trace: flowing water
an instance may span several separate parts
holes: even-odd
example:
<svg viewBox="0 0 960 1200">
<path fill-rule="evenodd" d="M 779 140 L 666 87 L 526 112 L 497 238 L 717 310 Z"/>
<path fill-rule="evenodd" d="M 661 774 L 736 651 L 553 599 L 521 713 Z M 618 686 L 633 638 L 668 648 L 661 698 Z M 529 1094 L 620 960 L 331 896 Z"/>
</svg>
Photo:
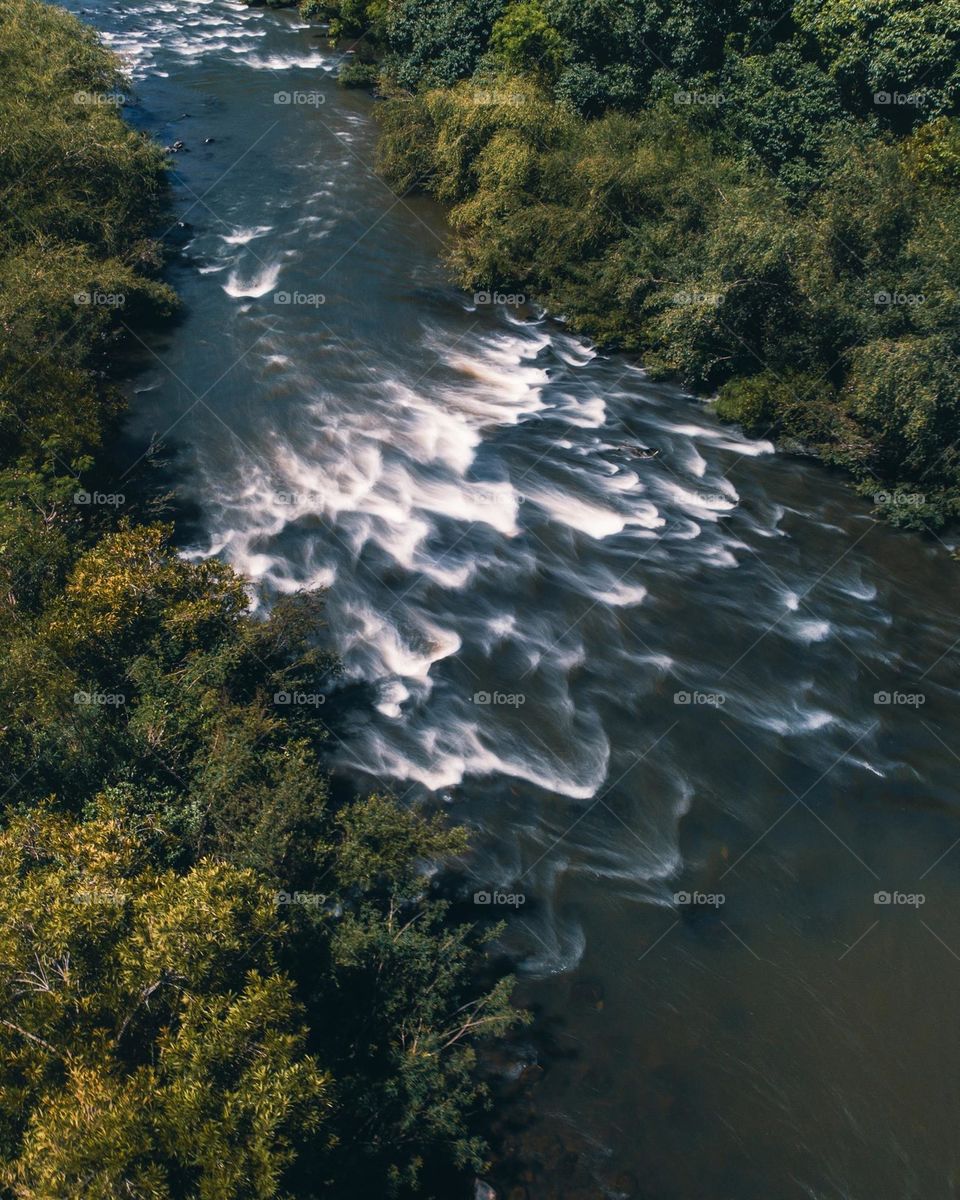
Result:
<svg viewBox="0 0 960 1200">
<path fill-rule="evenodd" d="M 129 62 L 136 98 L 127 115 L 165 143 L 186 143 L 172 161 L 182 247 L 170 279 L 185 301 L 185 319 L 145 348 L 130 421 L 134 441 L 157 435 L 176 448 L 177 482 L 202 515 L 187 554 L 223 556 L 274 594 L 329 584 L 330 618 L 349 678 L 369 683 L 375 706 L 336 750 L 337 767 L 366 786 L 385 785 L 413 803 L 440 804 L 477 831 L 464 912 L 504 915 L 524 999 L 541 1017 L 524 1053 L 541 1056 L 542 1078 L 508 1105 L 502 1174 L 519 1197 L 641 1196 L 649 1200 L 824 1198 L 938 1200 L 960 1194 L 960 1068 L 956 991 L 960 975 L 960 830 L 955 793 L 956 568 L 943 545 L 880 527 L 837 476 L 721 426 L 698 400 L 650 381 L 636 362 L 604 355 L 531 310 L 465 295 L 450 284 L 439 257 L 448 234 L 433 204 L 394 195 L 374 173 L 374 101 L 336 88 L 337 59 L 313 25 L 227 0 L 90 4 L 81 12 Z M 659 448 L 656 459 L 631 455 L 632 444 Z"/>
</svg>

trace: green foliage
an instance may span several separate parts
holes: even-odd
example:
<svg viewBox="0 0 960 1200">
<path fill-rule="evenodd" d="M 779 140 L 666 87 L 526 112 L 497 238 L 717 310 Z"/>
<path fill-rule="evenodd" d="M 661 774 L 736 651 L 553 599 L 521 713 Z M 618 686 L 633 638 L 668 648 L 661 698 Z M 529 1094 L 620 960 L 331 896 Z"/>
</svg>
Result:
<svg viewBox="0 0 960 1200">
<path fill-rule="evenodd" d="M 125 125 L 117 112 L 123 84 L 113 59 L 68 14 L 31 0 L 0 0 L 0 128 L 0 193 L 7 197 L 0 233 L 0 397 L 0 465 L 24 456 L 74 472 L 121 411 L 119 397 L 103 388 L 99 378 L 125 321 L 173 306 L 173 294 L 154 279 L 160 254 L 148 235 L 159 218 L 166 169 L 161 151 Z"/>
<path fill-rule="evenodd" d="M 730 381 L 721 388 L 716 404 L 716 412 L 722 419 L 740 424 L 746 433 L 756 436 L 770 432 L 775 422 L 778 380 L 768 372 L 760 375 Z"/>
<path fill-rule="evenodd" d="M 658 78 L 666 74 L 673 86 L 696 86 L 721 67 L 725 40 L 735 24 L 737 5 L 692 3 L 661 0 L 545 0 L 546 12 L 568 47 L 564 56 L 567 66 L 557 81 L 556 93 L 583 115 L 597 115 L 608 107 L 636 111 L 648 100 Z"/>
<path fill-rule="evenodd" d="M 442 907 L 373 906 L 365 903 L 339 924 L 331 947 L 340 993 L 324 1005 L 338 1016 L 330 1032 L 330 1050 L 340 1067 L 336 1072 L 348 1122 L 342 1129 L 353 1195 L 395 1194 L 417 1189 L 427 1169 L 436 1167 L 436 1147 L 446 1147 L 456 1168 L 481 1169 L 485 1149 L 480 1138 L 468 1131 L 463 1118 L 465 1104 L 483 1101 L 485 1094 L 475 1083 L 476 1040 L 499 1036 L 518 1020 L 509 1005 L 510 979 L 502 979 L 489 992 L 478 994 L 474 978 L 476 949 L 469 929 L 449 926 Z M 342 1003 L 348 997 L 364 997 L 362 1015 Z"/>
<path fill-rule="evenodd" d="M 343 888 L 367 890 L 386 881 L 395 896 L 417 896 L 422 886 L 423 876 L 417 862 L 449 858 L 467 851 L 464 830 L 447 828 L 440 818 L 424 821 L 385 798 L 374 796 L 350 806 L 336 816 L 339 835 L 337 878 Z"/>
<path fill-rule="evenodd" d="M 908 337 L 872 341 L 854 351 L 843 397 L 852 414 L 870 431 L 871 467 L 879 479 L 889 479 L 895 470 L 902 478 L 919 480 L 930 477 L 932 471 L 955 473 L 960 457 L 957 440 L 960 433 L 960 360 L 955 339 L 944 335 L 929 337 Z"/>
<path fill-rule="evenodd" d="M 918 128 L 912 136 L 906 140 L 902 151 L 905 170 L 912 179 L 922 186 L 955 186 L 960 180 L 960 122 L 955 118 L 941 117 Z"/>
<path fill-rule="evenodd" d="M 170 531 L 160 526 L 142 526 L 109 534 L 76 562 L 67 580 L 62 600 L 56 605 L 46 630 L 49 641 L 58 654 L 75 660 L 89 656 L 108 663 L 120 661 L 150 644 L 145 640 L 155 636 L 186 651 L 220 637 L 220 626 L 229 631 L 248 602 L 242 583 L 223 563 L 213 561 L 193 567 L 171 552 L 167 540 Z"/>
<path fill-rule="evenodd" d="M 321 614 L 316 596 L 289 597 L 265 622 L 244 616 L 242 582 L 218 564 L 186 565 L 171 549 L 162 528 L 145 526 L 110 534 L 77 559 L 62 591 L 28 629 L 17 629 L 0 688 L 10 738 L 8 762 L 17 773 L 32 758 L 34 767 L 12 783 L 20 807 L 41 804 L 44 790 L 56 791 L 56 830 L 70 831 L 61 866 L 78 872 L 93 892 L 200 893 L 175 909 L 187 920 L 192 903 L 210 928 L 193 950 L 183 938 L 170 946 L 170 962 L 213 973 L 238 999 L 237 1021 L 245 1020 L 244 973 L 234 983 L 204 952 L 209 943 L 275 982 L 267 952 L 280 956 L 301 997 L 311 1045 L 332 1084 L 321 1104 L 325 1131 L 318 1141 L 304 1119 L 281 1156 L 293 1194 L 308 1194 L 317 1177 L 325 1180 L 325 1196 L 348 1195 L 361 1177 L 377 1195 L 414 1186 L 424 1163 L 481 1166 L 482 1146 L 468 1120 L 484 1094 L 473 1077 L 474 1041 L 503 1031 L 518 1019 L 508 1002 L 509 981 L 480 989 L 475 978 L 483 940 L 469 927 L 451 927 L 424 889 L 431 865 L 465 850 L 463 833 L 419 817 L 384 796 L 333 804 L 318 756 L 327 735 L 323 721 L 271 700 L 282 689 L 320 692 L 329 682 L 332 659 L 317 642 Z M 215 997 L 204 975 L 191 988 L 215 1028 L 198 1024 L 195 1048 L 170 1043 L 169 1060 L 197 1083 L 170 1081 L 197 1101 L 187 1118 L 212 1139 L 209 1161 L 237 1162 L 237 1179 L 252 1169 L 246 1157 L 263 1141 L 237 1100 L 223 1119 L 203 1107 L 202 1081 L 223 1078 L 226 1067 L 210 1056 L 232 1009 Z M 152 1167 L 165 1162 L 166 1122 L 185 1107 L 178 1101 L 168 1115 L 148 1107 L 136 1126 L 92 1130 L 90 1155 L 112 1162 L 120 1138 Z M 208 919 L 212 903 L 195 880 L 222 879 L 233 899 L 255 892 L 259 909 L 242 908 L 232 934 Z M 75 1104 L 66 1080 L 31 1118 L 44 1132 Z M 130 956 L 154 977 L 168 968 L 162 942 L 137 937 Z M 124 832 L 122 865 L 95 871 L 84 863 L 103 858 L 100 829 Z M 123 704 L 113 708 L 75 704 L 78 679 L 91 695 L 122 679 Z M 273 995 L 263 1036 L 291 1044 L 280 1019 L 286 1010 Z M 24 1132 L 10 1170 L 37 1172 L 32 1145 Z M 101 996 L 99 976 L 89 985 L 110 1014 L 127 1012 L 129 1001 Z M 118 1069 L 94 1054 L 92 1089 Z M 431 1048 L 422 1062 L 408 1049 L 413 1030 Z M 274 906 L 279 896 L 312 898 L 309 906 Z M 210 1195 L 233 1196 L 227 1172 Z M 294 1070 L 273 1062 L 268 1075 L 279 1080 Z M 199 1162 L 194 1143 L 182 1136 L 174 1141 Z M 134 1172 L 137 1162 L 120 1155 L 116 1171 Z M 120 1110 L 133 1093 L 134 1081 L 116 1094 Z M 161 1105 L 163 1092 L 156 1073 L 147 1082 Z M 274 1195 L 266 1165 L 263 1189 L 249 1195 Z M 65 884 L 43 880 L 49 886 L 70 902 Z M 119 921 L 124 911 L 108 907 L 99 915 Z M 270 897 L 269 940 L 264 937 L 266 897 Z M 113 979 L 119 968 L 107 958 L 103 970 Z M 81 1170 L 71 1159 L 59 1171 Z"/>
<path fill-rule="evenodd" d="M 763 54 L 730 57 L 722 83 L 724 129 L 733 152 L 745 153 L 752 164 L 777 176 L 790 192 L 801 196 L 823 180 L 822 166 L 826 149 L 832 140 L 846 133 L 852 121 L 844 111 L 833 79 L 818 65 L 804 61 L 796 43 L 784 43 Z"/>
<path fill-rule="evenodd" d="M 506 0 L 394 0 L 388 10 L 385 26 L 385 33 L 389 49 L 386 64 L 400 86 L 407 89 L 448 84 L 470 75 L 487 47 L 493 25 L 505 8 Z"/>
<path fill-rule="evenodd" d="M 347 88 L 364 88 L 373 87 L 378 81 L 380 73 L 379 68 L 376 64 L 355 60 L 341 66 L 336 79 L 340 85 Z"/>
<path fill-rule="evenodd" d="M 816 39 L 817 48 L 829 71 L 838 79 L 854 111 L 873 108 L 896 123 L 909 125 L 945 112 L 955 112 L 960 96 L 960 4 L 955 0 L 798 0 L 793 11 L 799 27 Z M 896 95 L 917 97 L 917 102 L 896 103 Z M 874 106 L 875 94 L 890 96 L 885 102 Z"/>
<path fill-rule="evenodd" d="M 826 446 L 839 432 L 836 421 L 836 399 L 832 386 L 821 377 L 788 370 L 782 376 L 767 370 L 754 375 L 732 379 L 721 388 L 716 403 L 716 412 L 722 419 L 738 423 L 752 436 L 766 436 L 781 435 L 806 445 L 817 444 L 826 452 Z"/>
<path fill-rule="evenodd" d="M 510 71 L 528 71 L 554 77 L 563 63 L 566 47 L 558 31 L 552 26 L 540 0 L 523 0 L 512 4 L 493 26 L 490 41 L 491 55 L 498 64 Z"/>
<path fill-rule="evenodd" d="M 315 1130 L 330 1106 L 330 1080 L 306 1052 L 303 1013 L 290 981 L 276 971 L 276 954 L 281 938 L 271 897 L 250 871 L 202 861 L 183 874 L 152 869 L 134 832 L 107 814 L 81 825 L 42 809 L 13 821 L 0 836 L 0 864 L 18 887 L 0 892 L 0 971 L 2 1075 L 12 1103 L 2 1107 L 6 1143 L 19 1142 L 19 1152 L 1 1171 L 14 1195 L 35 1200 L 78 1194 L 110 1200 L 120 1194 L 175 1197 L 188 1179 L 192 1194 L 218 1200 L 275 1197 L 292 1158 L 292 1143 Z"/>
</svg>

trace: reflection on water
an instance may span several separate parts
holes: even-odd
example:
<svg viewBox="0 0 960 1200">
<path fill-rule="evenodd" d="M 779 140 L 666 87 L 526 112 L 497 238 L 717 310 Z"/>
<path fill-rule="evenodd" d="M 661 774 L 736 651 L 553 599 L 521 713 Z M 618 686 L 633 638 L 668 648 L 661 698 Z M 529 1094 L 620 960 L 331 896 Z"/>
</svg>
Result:
<svg viewBox="0 0 960 1200">
<path fill-rule="evenodd" d="M 442 217 L 429 203 L 394 196 L 373 173 L 372 101 L 335 88 L 336 60 L 308 24 L 236 2 L 95 4 L 87 14 L 131 64 L 139 99 L 130 116 L 164 141 L 186 143 L 174 160 L 176 202 L 186 243 L 172 276 L 186 303 L 185 321 L 154 344 L 134 402 L 133 437 L 162 436 L 179 447 L 178 473 L 204 515 L 191 555 L 221 554 L 264 585 L 264 595 L 331 584 L 331 618 L 349 675 L 374 687 L 375 709 L 336 754 L 340 768 L 449 810 L 479 832 L 463 906 L 478 917 L 505 916 L 526 1000 L 542 1015 L 526 1054 L 544 1056 L 530 1128 L 518 1135 L 525 1090 L 508 1113 L 515 1197 L 630 1195 L 666 1200 L 831 1197 L 932 1200 L 957 1194 L 958 1059 L 954 995 L 960 969 L 955 730 L 955 569 L 943 548 L 878 526 L 837 477 L 719 425 L 702 404 L 649 380 L 634 362 L 602 356 L 542 316 L 457 293 L 441 269 Z"/>
</svg>

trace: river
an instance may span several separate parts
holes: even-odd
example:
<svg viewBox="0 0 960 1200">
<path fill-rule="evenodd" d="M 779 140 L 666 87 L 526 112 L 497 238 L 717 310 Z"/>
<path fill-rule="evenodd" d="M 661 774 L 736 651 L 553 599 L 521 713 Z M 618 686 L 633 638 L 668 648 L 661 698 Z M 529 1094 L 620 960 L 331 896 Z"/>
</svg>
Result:
<svg viewBox="0 0 960 1200">
<path fill-rule="evenodd" d="M 293 16 L 222 0 L 87 2 L 79 11 L 129 63 L 135 94 L 127 116 L 164 143 L 186 143 L 171 161 L 182 244 L 169 278 L 184 300 L 184 319 L 143 347 L 128 429 L 132 444 L 159 435 L 172 450 L 179 489 L 199 514 L 184 553 L 223 556 L 273 595 L 322 584 L 347 678 L 369 684 L 375 704 L 336 746 L 335 766 L 365 787 L 388 786 L 411 803 L 441 806 L 476 832 L 463 913 L 507 920 L 505 942 L 538 1023 L 516 1052 L 532 1061 L 506 1107 L 498 1185 L 515 1198 L 636 1197 L 645 1200 L 943 1200 L 960 1194 L 960 1056 L 958 1052 L 960 829 L 956 791 L 956 567 L 943 544 L 880 526 L 836 474 L 720 425 L 701 401 L 649 380 L 637 362 L 603 354 L 535 311 L 457 291 L 443 271 L 444 214 L 428 200 L 396 196 L 375 174 L 374 100 L 335 86 L 338 61 L 316 29 Z M 632 456 L 631 444 L 660 449 L 655 459 Z"/>
</svg>

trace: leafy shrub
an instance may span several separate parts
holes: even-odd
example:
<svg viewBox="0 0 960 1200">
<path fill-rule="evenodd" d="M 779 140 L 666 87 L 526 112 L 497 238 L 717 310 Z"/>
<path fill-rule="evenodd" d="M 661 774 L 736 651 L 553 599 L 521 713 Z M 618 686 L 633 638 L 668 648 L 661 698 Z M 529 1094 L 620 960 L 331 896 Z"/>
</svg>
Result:
<svg viewBox="0 0 960 1200">
<path fill-rule="evenodd" d="M 375 63 L 371 63 L 355 60 L 341 66 L 337 76 L 337 81 L 341 86 L 349 88 L 365 88 L 374 86 L 378 81 L 380 73 L 379 67 Z"/>
<path fill-rule="evenodd" d="M 850 122 L 832 77 L 816 64 L 804 61 L 796 43 L 784 43 L 763 54 L 729 57 L 722 80 L 724 130 L 734 151 L 745 152 L 753 165 L 775 174 L 792 194 L 802 195 L 824 180 L 823 163 L 825 148 Z"/>
<path fill-rule="evenodd" d="M 490 41 L 491 56 L 498 64 L 510 71 L 529 71 L 554 78 L 566 57 L 566 45 L 558 32 L 551 24 L 540 0 L 522 0 L 512 4 L 493 26 Z"/>
<path fill-rule="evenodd" d="M 793 11 L 799 27 L 813 37 L 828 69 L 840 83 L 852 111 L 873 111 L 898 126 L 907 127 L 943 113 L 955 113 L 960 95 L 960 6 L 956 0 L 797 0 Z M 896 96 L 916 96 L 918 101 L 896 102 Z"/>
<path fill-rule="evenodd" d="M 453 83 L 472 74 L 485 50 L 494 24 L 505 8 L 506 0 L 395 0 L 387 12 L 385 32 L 390 51 L 387 62 L 399 85 L 410 90 Z"/>
</svg>

